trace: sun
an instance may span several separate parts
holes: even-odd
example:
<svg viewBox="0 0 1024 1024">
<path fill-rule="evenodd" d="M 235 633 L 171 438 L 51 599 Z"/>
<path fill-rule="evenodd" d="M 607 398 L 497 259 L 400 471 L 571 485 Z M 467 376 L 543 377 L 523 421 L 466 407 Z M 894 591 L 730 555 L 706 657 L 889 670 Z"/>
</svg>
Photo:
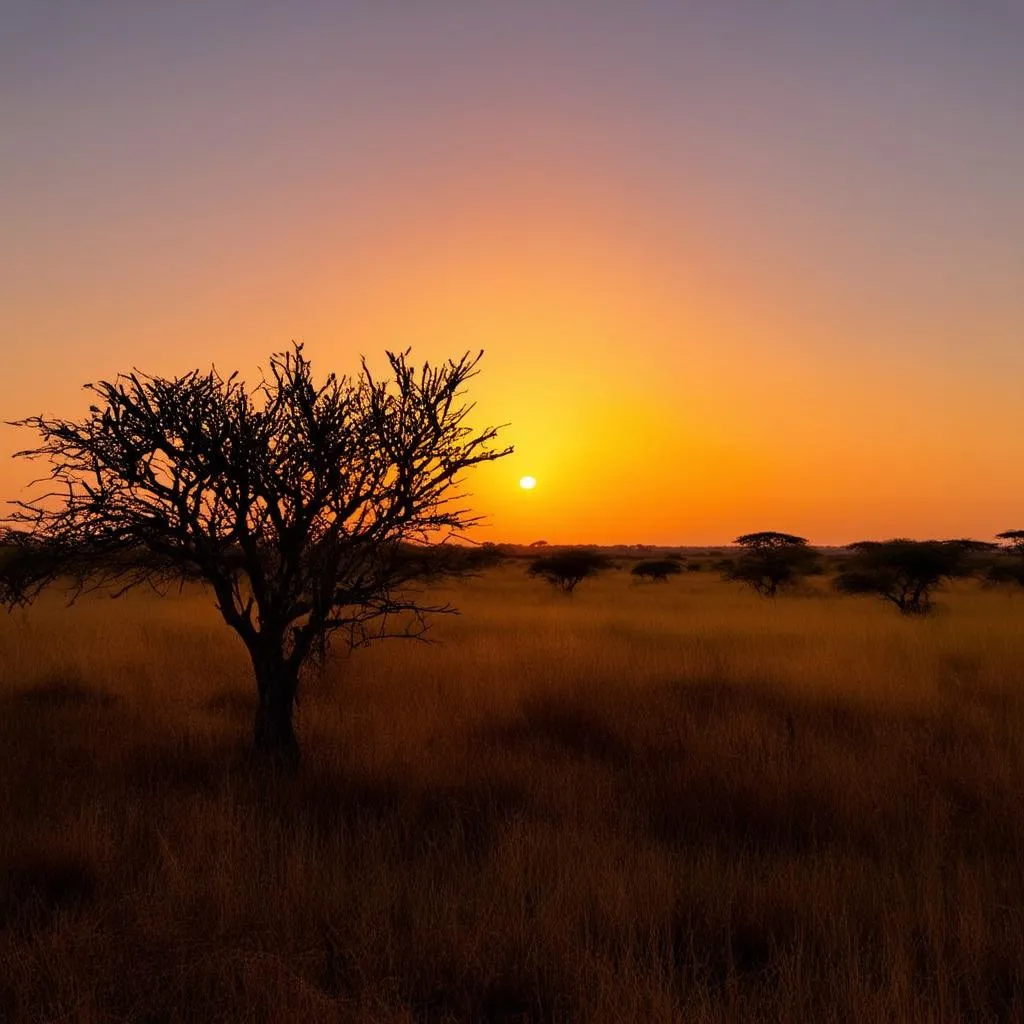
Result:
<svg viewBox="0 0 1024 1024">
<path fill-rule="evenodd" d="M 520 488 L 527 490 L 531 490 L 535 488 L 537 483 L 536 479 L 532 476 L 527 475 L 522 477 L 519 481 Z"/>
</svg>

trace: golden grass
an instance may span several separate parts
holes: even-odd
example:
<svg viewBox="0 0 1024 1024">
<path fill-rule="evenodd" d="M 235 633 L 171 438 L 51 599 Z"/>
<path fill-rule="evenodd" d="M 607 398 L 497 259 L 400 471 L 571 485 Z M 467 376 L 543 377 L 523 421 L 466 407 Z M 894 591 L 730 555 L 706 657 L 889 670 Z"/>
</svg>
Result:
<svg viewBox="0 0 1024 1024">
<path fill-rule="evenodd" d="M 7 1021 L 1016 1021 L 1024 1018 L 1024 596 L 963 585 L 942 596 L 934 618 L 908 621 L 877 602 L 837 597 L 821 589 L 768 602 L 699 573 L 662 585 L 632 586 L 625 572 L 583 584 L 570 601 L 511 566 L 451 589 L 464 614 L 436 621 L 436 645 L 387 644 L 338 658 L 305 682 L 298 720 L 305 761 L 297 778 L 254 777 L 242 756 L 251 731 L 252 687 L 245 653 L 199 591 L 169 598 L 89 599 L 67 610 L 56 595 L 0 621 L 0 1019 Z"/>
</svg>

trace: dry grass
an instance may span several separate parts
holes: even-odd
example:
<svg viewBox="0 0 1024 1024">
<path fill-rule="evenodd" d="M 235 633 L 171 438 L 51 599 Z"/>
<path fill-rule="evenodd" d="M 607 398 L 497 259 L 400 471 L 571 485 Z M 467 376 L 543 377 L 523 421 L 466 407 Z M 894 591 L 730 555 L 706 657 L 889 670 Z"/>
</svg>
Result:
<svg viewBox="0 0 1024 1024">
<path fill-rule="evenodd" d="M 306 684 L 299 721 L 306 762 L 298 778 L 253 778 L 242 756 L 250 729 L 251 685 L 244 653 L 200 596 L 87 601 L 67 611 L 55 597 L 0 622 L 0 1019 L 7 1021 L 1015 1021 L 1024 1019 L 1024 755 L 1024 598 L 965 586 L 943 597 L 934 619 L 908 622 L 879 604 L 817 593 L 765 602 L 699 573 L 662 586 L 631 586 L 624 572 L 587 584 L 569 601 L 510 568 L 456 589 L 464 615 L 437 623 L 438 646 L 390 644 L 339 659 Z"/>
</svg>

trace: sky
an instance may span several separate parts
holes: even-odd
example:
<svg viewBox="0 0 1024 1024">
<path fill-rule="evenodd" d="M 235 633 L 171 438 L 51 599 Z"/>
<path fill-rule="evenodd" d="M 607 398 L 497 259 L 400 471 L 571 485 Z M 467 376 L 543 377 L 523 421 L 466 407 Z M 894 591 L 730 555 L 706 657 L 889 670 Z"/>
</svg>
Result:
<svg viewBox="0 0 1024 1024">
<path fill-rule="evenodd" d="M 487 517 L 478 540 L 712 545 L 753 530 L 783 529 L 824 545 L 891 536 L 990 536 L 1024 524 L 1024 11 L 1021 0 L 301 0 L 292 2 L 4 0 L 0 64 L 0 419 L 86 413 L 82 384 L 133 368 L 168 375 L 212 365 L 254 380 L 269 354 L 301 340 L 317 371 L 350 372 L 409 346 L 417 360 L 485 350 L 471 393 L 480 423 L 501 423 L 515 454 L 466 477 L 471 507 Z M 21 497 L 34 468 L 9 456 L 33 436 L 0 426 L 0 497 Z"/>
</svg>

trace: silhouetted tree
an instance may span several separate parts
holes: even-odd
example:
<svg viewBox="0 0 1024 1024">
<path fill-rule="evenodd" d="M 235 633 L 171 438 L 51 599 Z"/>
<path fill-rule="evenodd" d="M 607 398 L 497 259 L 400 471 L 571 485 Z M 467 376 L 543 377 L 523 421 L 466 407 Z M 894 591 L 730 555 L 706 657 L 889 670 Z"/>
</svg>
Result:
<svg viewBox="0 0 1024 1024">
<path fill-rule="evenodd" d="M 835 579 L 835 587 L 844 593 L 874 595 L 895 605 L 902 614 L 921 615 L 930 611 L 932 593 L 947 581 L 968 575 L 973 571 L 971 555 L 992 545 L 970 540 L 938 541 L 919 541 L 900 538 L 886 541 L 861 541 L 849 546 L 852 553 Z"/>
<path fill-rule="evenodd" d="M 960 569 L 960 576 L 968 576 L 983 575 L 991 565 L 993 554 L 999 552 L 999 546 L 993 542 L 980 541 L 968 538 L 951 539 L 944 542 L 959 549 L 962 556 L 962 563 Z"/>
<path fill-rule="evenodd" d="M 746 584 L 763 597 L 774 598 L 780 589 L 792 585 L 798 578 L 818 571 L 818 557 L 816 552 L 807 546 L 806 538 L 774 531 L 762 531 L 740 536 L 734 542 L 743 550 L 737 557 L 720 561 L 717 566 L 725 579 Z"/>
<path fill-rule="evenodd" d="M 610 558 L 599 552 L 588 549 L 571 549 L 545 556 L 532 562 L 527 572 L 530 576 L 543 578 L 560 590 L 571 595 L 580 582 L 610 568 L 611 564 Z"/>
<path fill-rule="evenodd" d="M 679 561 L 674 558 L 646 560 L 638 563 L 631 569 L 631 574 L 639 579 L 654 582 L 667 582 L 670 575 L 677 575 L 683 571 Z"/>
<path fill-rule="evenodd" d="M 998 539 L 1005 542 L 1004 547 L 1011 552 L 1024 558 L 1024 530 L 1007 530 L 996 535 Z"/>
<path fill-rule="evenodd" d="M 462 388 L 475 374 L 480 354 L 414 370 L 405 354 L 388 353 L 390 376 L 378 381 L 363 361 L 361 374 L 315 382 L 301 344 L 271 357 L 268 377 L 251 390 L 234 374 L 224 379 L 214 370 L 167 379 L 136 372 L 87 386 L 96 401 L 81 421 L 34 416 L 15 424 L 37 430 L 43 443 L 17 455 L 49 462 L 51 489 L 33 500 L 18 503 L 8 522 L 26 528 L 14 570 L 3 573 L 3 595 L 9 604 L 29 602 L 47 585 L 70 573 L 75 597 L 84 589 L 116 584 L 119 594 L 143 583 L 158 587 L 183 578 L 201 578 L 212 588 L 220 614 L 242 640 L 251 656 L 258 698 L 254 727 L 254 747 L 288 763 L 298 761 L 292 714 L 301 668 L 312 656 L 323 656 L 332 637 L 339 634 L 353 647 L 389 636 L 421 637 L 429 614 L 453 609 L 425 601 L 413 585 L 434 575 L 464 569 L 465 552 L 427 543 L 461 532 L 476 521 L 452 493 L 463 470 L 511 452 L 491 448 L 497 428 L 471 429 Z"/>
<path fill-rule="evenodd" d="M 986 574 L 987 581 L 991 583 L 1013 583 L 1024 587 L 1024 530 L 1010 530 L 997 534 L 998 539 L 1005 542 L 999 548 L 993 561 Z"/>
<path fill-rule="evenodd" d="M 479 567 L 484 568 L 500 565 L 508 556 L 509 552 L 504 546 L 491 542 L 484 542 L 480 547 L 475 549 L 475 561 Z"/>
</svg>

